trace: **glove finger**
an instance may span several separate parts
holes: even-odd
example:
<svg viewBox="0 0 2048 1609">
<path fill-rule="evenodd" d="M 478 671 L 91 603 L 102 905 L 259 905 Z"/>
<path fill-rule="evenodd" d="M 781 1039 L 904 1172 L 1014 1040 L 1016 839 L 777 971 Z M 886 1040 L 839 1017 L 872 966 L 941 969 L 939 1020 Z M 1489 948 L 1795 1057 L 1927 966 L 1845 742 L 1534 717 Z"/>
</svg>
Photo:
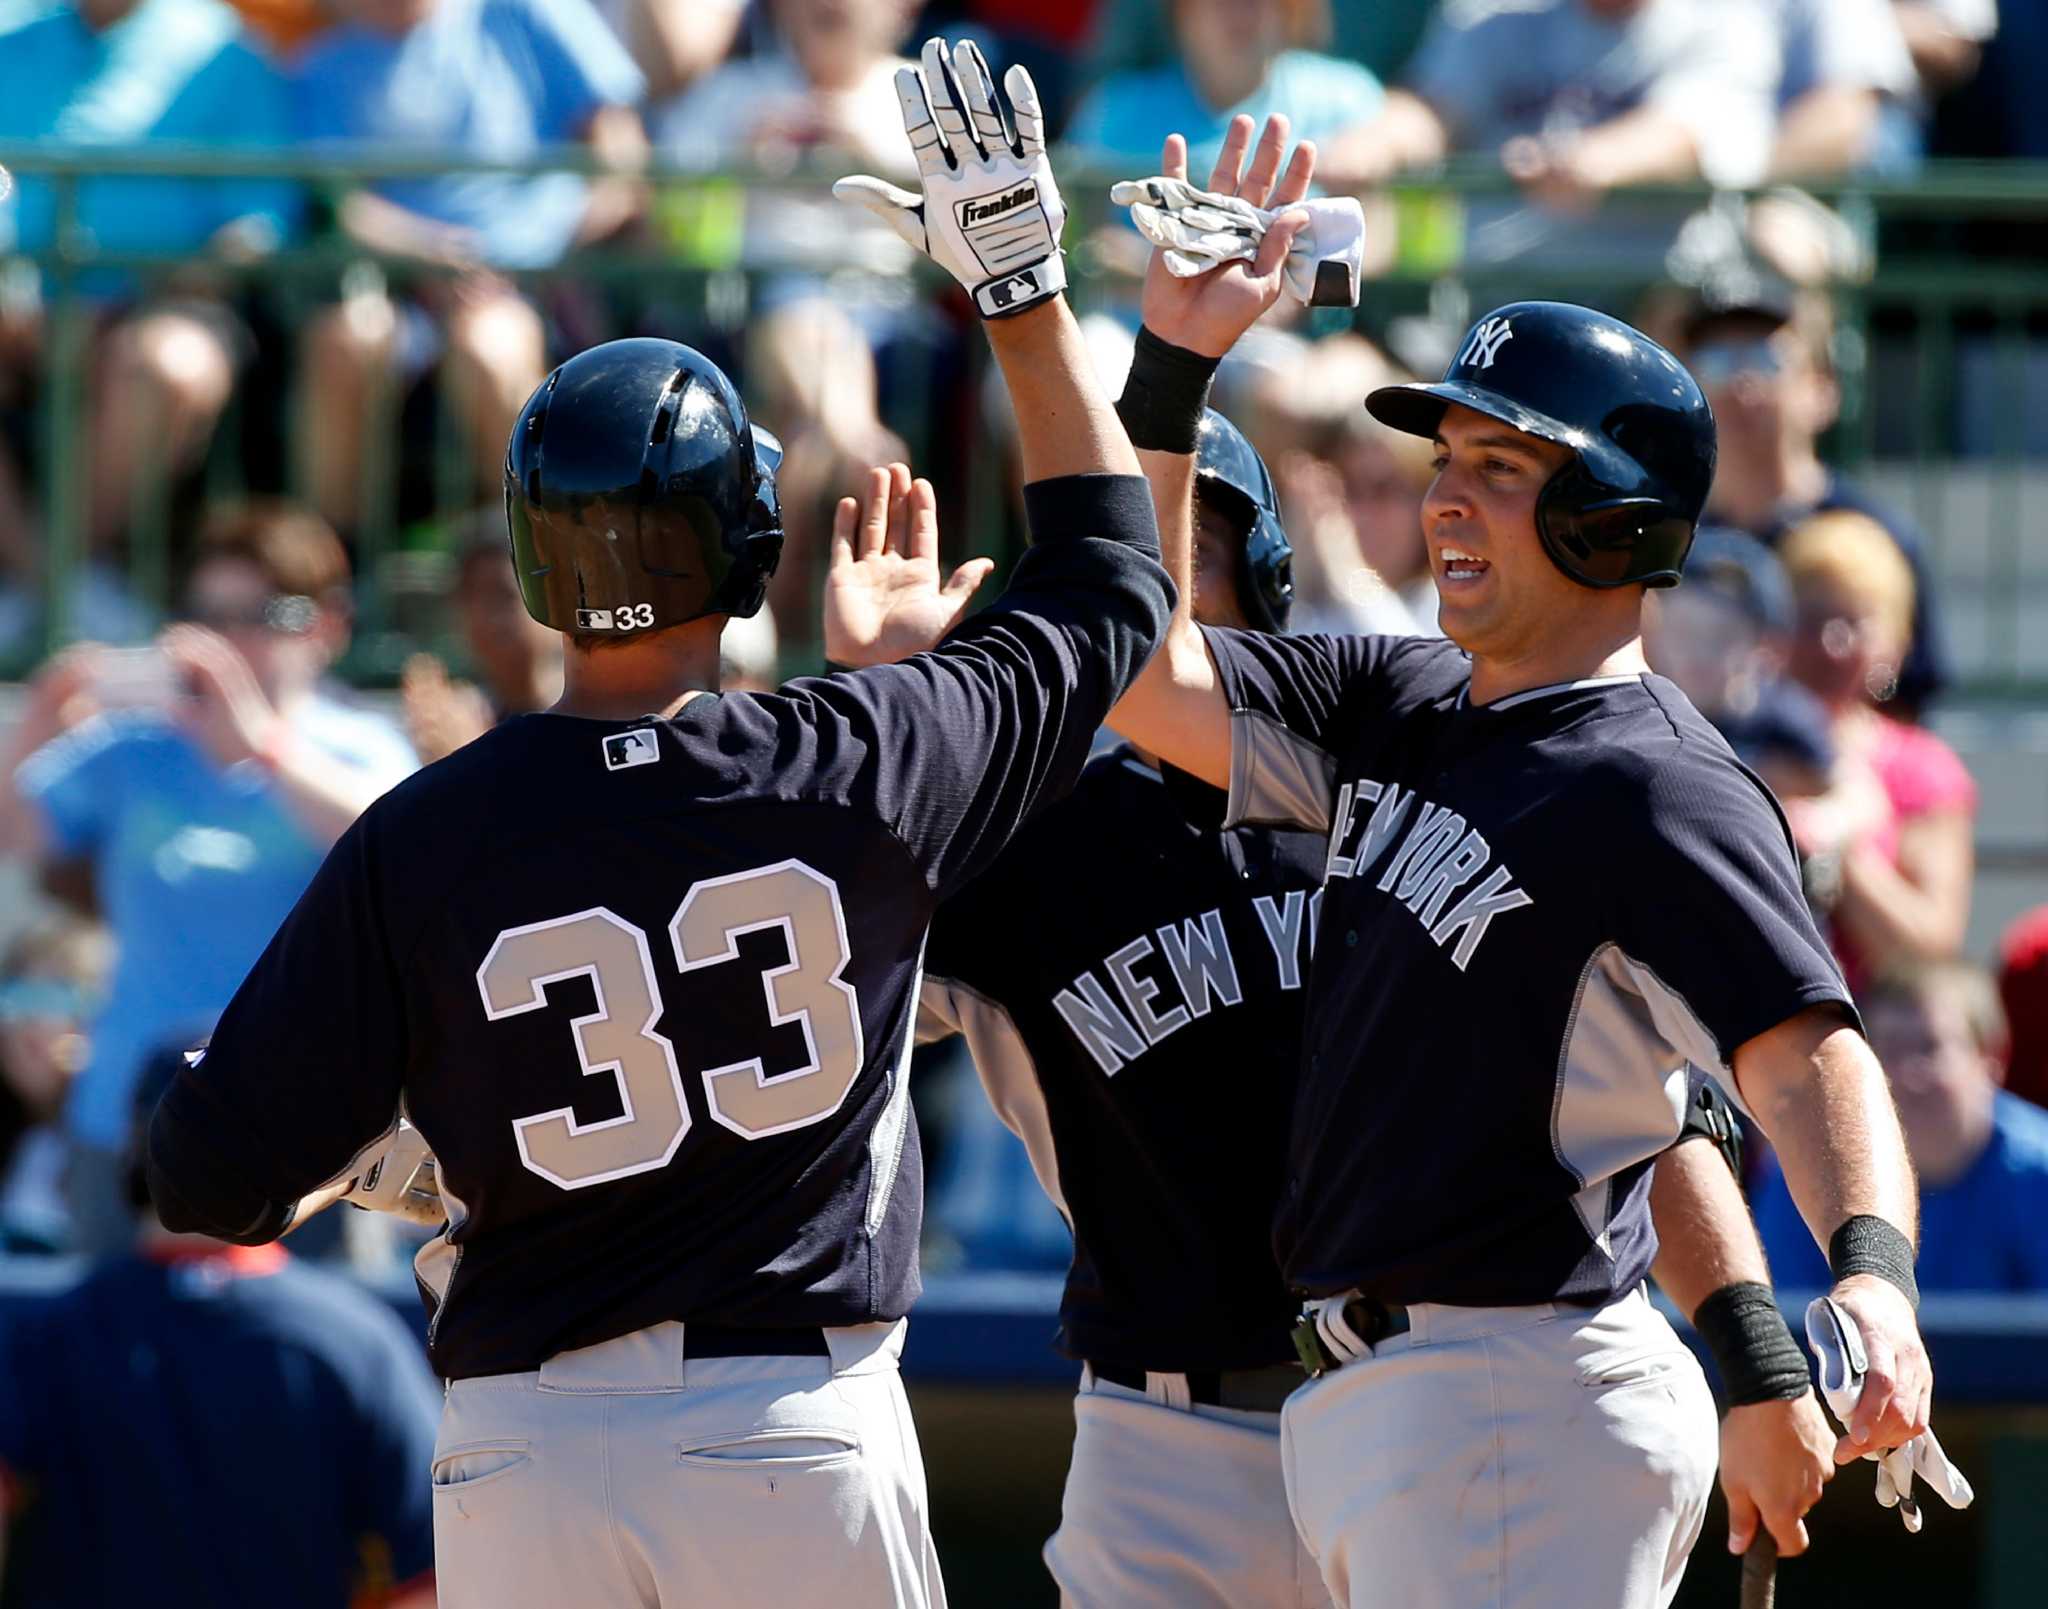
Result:
<svg viewBox="0 0 2048 1609">
<path fill-rule="evenodd" d="M 1974 1499 L 1974 1492 L 1969 1482 L 1948 1458 L 1930 1429 L 1912 1444 L 1914 1468 L 1927 1485 L 1942 1496 L 1951 1507 L 1966 1507 Z"/>
<path fill-rule="evenodd" d="M 1214 262 L 1194 257 L 1173 249 L 1163 250 L 1163 259 L 1170 273 L 1176 278 L 1189 278 L 1198 277 L 1216 266 Z"/>
<path fill-rule="evenodd" d="M 921 253 L 928 250 L 921 197 L 873 176 L 857 175 L 840 179 L 832 185 L 835 198 L 865 207 L 883 219 L 908 244 Z"/>
<path fill-rule="evenodd" d="M 906 65 L 896 71 L 895 82 L 907 134 L 920 171 L 928 175 L 935 175 L 957 166 L 934 116 L 929 87 L 920 68 Z"/>
<path fill-rule="evenodd" d="M 967 107 L 980 143 L 991 152 L 999 149 L 1015 151 L 1015 140 L 1004 120 L 990 68 L 978 44 L 971 39 L 960 42 L 955 48 L 953 59 L 956 75 L 965 92 Z"/>
<path fill-rule="evenodd" d="M 1109 191 L 1112 204 L 1129 207 L 1141 204 L 1161 204 L 1164 199 L 1158 179 L 1117 181 Z"/>
<path fill-rule="evenodd" d="M 924 43 L 921 67 L 929 94 L 932 112 L 956 159 L 963 162 L 977 157 L 985 159 L 987 154 L 967 121 L 964 97 L 944 41 L 936 36 Z"/>
<path fill-rule="evenodd" d="M 1005 74 L 1004 85 L 1016 128 L 1018 153 L 1027 158 L 1045 152 L 1044 119 L 1042 105 L 1034 82 L 1028 70 L 1020 64 L 1011 66 Z"/>
</svg>

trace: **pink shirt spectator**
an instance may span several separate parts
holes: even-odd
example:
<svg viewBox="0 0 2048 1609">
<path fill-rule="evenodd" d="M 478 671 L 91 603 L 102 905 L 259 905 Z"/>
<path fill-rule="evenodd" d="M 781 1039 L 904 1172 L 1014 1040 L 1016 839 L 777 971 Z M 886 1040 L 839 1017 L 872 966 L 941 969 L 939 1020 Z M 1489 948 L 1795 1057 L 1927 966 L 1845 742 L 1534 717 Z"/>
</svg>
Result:
<svg viewBox="0 0 2048 1609">
<path fill-rule="evenodd" d="M 1875 775 L 1891 808 L 1890 817 L 1866 835 L 1857 847 L 1872 850 L 1897 866 L 1901 831 L 1907 823 L 1924 816 L 1955 811 L 1973 817 L 1979 800 L 1977 786 L 1955 751 L 1929 730 L 1878 715 L 1874 717 L 1874 737 L 1860 755 Z M 1837 923 L 1831 936 L 1848 981 L 1854 990 L 1871 981 L 1870 969 L 1850 938 Z"/>
</svg>

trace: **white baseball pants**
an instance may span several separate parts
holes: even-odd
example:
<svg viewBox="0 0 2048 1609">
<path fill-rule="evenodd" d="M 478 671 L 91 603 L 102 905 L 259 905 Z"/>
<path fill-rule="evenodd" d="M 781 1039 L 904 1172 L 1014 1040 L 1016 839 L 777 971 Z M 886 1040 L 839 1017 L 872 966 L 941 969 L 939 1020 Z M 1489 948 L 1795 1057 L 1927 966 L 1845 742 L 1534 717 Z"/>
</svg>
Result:
<svg viewBox="0 0 2048 1609">
<path fill-rule="evenodd" d="M 1068 1609 L 1329 1609 L 1330 1602 L 1313 1559 L 1303 1550 L 1288 1508 L 1282 1472 L 1279 1415 L 1187 1404 L 1184 1376 L 1154 1375 L 1147 1394 L 1096 1379 L 1085 1369 L 1075 1405 L 1076 1434 L 1058 1530 L 1045 1546 L 1044 1557 Z"/>
<path fill-rule="evenodd" d="M 1698 1364 L 1640 1288 L 1599 1311 L 1555 1306 L 1491 1309 L 1420 1305 L 1410 1309 L 1412 1328 L 1293 1394 L 1282 1413 L 1283 1465 L 1294 1518 L 1336 1601 L 1353 1609 L 1660 1609 L 1671 1602 L 1701 1526 L 1718 1459 L 1717 1410 Z"/>
<path fill-rule="evenodd" d="M 857 1609 L 943 1609 L 945 1598 L 929 1527 L 924 1469 L 897 1368 L 904 1327 L 900 1322 L 827 1330 L 831 1356 L 685 1360 L 683 1324 L 667 1323 L 553 1358 L 538 1372 L 459 1380 L 448 1389 L 432 1473 L 440 1609 L 650 1609 L 679 1602 L 714 1609 L 826 1603 Z"/>
</svg>

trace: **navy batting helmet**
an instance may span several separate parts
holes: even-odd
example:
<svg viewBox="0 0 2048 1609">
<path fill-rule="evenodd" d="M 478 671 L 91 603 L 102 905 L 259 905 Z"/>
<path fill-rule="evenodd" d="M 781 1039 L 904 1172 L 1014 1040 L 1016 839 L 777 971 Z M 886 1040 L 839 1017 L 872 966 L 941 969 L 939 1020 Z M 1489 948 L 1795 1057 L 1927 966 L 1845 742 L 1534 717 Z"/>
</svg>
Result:
<svg viewBox="0 0 2048 1609">
<path fill-rule="evenodd" d="M 1238 551 L 1237 586 L 1246 617 L 1255 628 L 1272 632 L 1285 631 L 1292 604 L 1291 548 L 1280 518 L 1274 486 L 1265 462 L 1239 430 L 1216 409 L 1207 409 L 1199 427 L 1196 461 L 1196 493 L 1218 505 L 1244 527 L 1244 540 Z"/>
<path fill-rule="evenodd" d="M 1589 309 L 1561 303 L 1523 302 L 1501 307 L 1472 327 L 1441 382 L 1380 387 L 1366 398 L 1371 414 L 1396 430 L 1433 437 L 1449 404 L 1460 404 L 1530 435 L 1570 448 L 1576 455 L 1544 488 L 1536 505 L 1536 530 L 1549 557 L 1568 577 L 1592 588 L 1676 584 L 1712 481 L 1716 454 L 1715 424 L 1707 400 L 1692 376 L 1672 354 L 1627 324 Z"/>
<path fill-rule="evenodd" d="M 529 614 L 563 632 L 620 633 L 673 626 L 713 613 L 747 617 L 759 610 L 784 540 L 774 482 L 782 447 L 771 434 L 752 426 L 737 390 L 717 366 L 688 346 L 659 339 L 628 339 L 591 347 L 554 370 L 528 400 L 511 434 L 505 471 L 507 515 L 519 585 Z"/>
</svg>

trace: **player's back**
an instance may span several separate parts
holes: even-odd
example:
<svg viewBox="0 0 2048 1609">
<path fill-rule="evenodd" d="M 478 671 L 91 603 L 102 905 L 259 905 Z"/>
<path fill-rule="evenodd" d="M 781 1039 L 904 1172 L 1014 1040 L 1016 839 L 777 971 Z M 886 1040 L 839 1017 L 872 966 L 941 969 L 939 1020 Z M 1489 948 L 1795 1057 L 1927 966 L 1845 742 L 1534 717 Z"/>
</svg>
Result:
<svg viewBox="0 0 2048 1609">
<path fill-rule="evenodd" d="M 671 722 L 617 723 L 546 714 L 514 720 L 394 795 L 366 823 L 375 892 L 405 956 L 406 1109 L 437 1154 L 452 1229 L 420 1256 L 420 1278 L 439 1305 L 431 1330 L 436 1364 L 453 1377 L 536 1368 L 548 1355 L 674 1318 L 744 1325 L 846 1324 L 902 1315 L 916 1294 L 921 1182 L 902 1069 L 916 970 L 933 898 L 913 857 L 778 698 L 695 699 Z"/>
</svg>

